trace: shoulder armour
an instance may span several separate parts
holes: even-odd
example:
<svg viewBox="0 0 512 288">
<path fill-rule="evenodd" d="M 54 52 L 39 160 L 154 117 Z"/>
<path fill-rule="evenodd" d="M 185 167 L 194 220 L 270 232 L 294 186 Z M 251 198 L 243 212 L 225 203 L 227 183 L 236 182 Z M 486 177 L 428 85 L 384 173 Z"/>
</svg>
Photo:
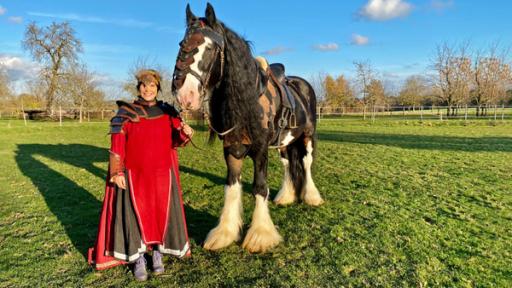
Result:
<svg viewBox="0 0 512 288">
<path fill-rule="evenodd" d="M 172 117 L 179 117 L 179 110 L 175 106 L 168 103 L 167 102 L 159 101 L 158 104 L 159 106 L 165 114 L 167 114 Z"/>
<path fill-rule="evenodd" d="M 140 121 L 138 113 L 136 112 L 134 108 L 131 104 L 124 101 L 115 101 L 119 108 L 115 116 L 111 119 L 110 128 L 110 134 L 121 133 L 123 126 L 127 121 L 136 122 Z"/>
</svg>

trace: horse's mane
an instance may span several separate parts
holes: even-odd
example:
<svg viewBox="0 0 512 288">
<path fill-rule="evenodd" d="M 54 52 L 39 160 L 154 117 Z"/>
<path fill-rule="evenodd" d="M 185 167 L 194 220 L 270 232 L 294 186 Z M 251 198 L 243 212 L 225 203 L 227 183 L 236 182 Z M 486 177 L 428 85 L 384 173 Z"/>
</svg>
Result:
<svg viewBox="0 0 512 288">
<path fill-rule="evenodd" d="M 235 126 L 237 127 L 232 133 L 240 137 L 241 129 L 246 129 L 253 143 L 263 137 L 257 137 L 261 130 L 261 123 L 256 84 L 257 67 L 255 63 L 251 52 L 250 43 L 219 21 L 214 29 L 219 33 L 223 34 L 225 38 L 225 52 L 224 75 L 220 86 L 214 90 L 210 102 L 210 122 L 217 131 L 224 131 Z M 210 140 L 215 137 L 215 135 L 210 135 Z"/>
</svg>

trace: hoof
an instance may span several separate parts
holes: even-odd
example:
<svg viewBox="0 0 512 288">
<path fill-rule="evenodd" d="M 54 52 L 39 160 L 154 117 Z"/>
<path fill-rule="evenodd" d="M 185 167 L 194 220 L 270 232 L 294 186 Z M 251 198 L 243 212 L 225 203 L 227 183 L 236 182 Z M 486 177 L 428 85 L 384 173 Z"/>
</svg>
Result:
<svg viewBox="0 0 512 288">
<path fill-rule="evenodd" d="M 320 197 L 314 197 L 310 198 L 305 198 L 304 201 L 307 205 L 314 206 L 321 206 L 325 201 Z"/>
<path fill-rule="evenodd" d="M 280 236 L 273 223 L 269 213 L 267 202 L 261 195 L 257 195 L 255 209 L 253 213 L 253 218 L 249 229 L 242 245 L 242 247 L 252 253 L 257 253 L 264 252 L 278 245 L 282 241 L 282 237 Z"/>
<path fill-rule="evenodd" d="M 265 252 L 273 248 L 279 244 L 282 240 L 282 238 L 275 228 L 274 226 L 268 227 L 258 226 L 260 227 L 251 227 L 247 233 L 247 234 L 242 245 L 242 247 L 251 253 L 260 253 Z"/>
<path fill-rule="evenodd" d="M 204 243 L 203 248 L 209 250 L 218 250 L 226 247 L 230 245 L 234 242 L 240 240 L 239 232 L 230 230 L 223 227 L 218 226 L 210 231 Z"/>
<path fill-rule="evenodd" d="M 294 192 L 290 193 L 283 193 L 281 190 L 276 196 L 273 201 L 276 205 L 278 205 L 283 206 L 295 203 L 297 200 Z"/>
<path fill-rule="evenodd" d="M 319 206 L 323 204 L 324 202 L 317 188 L 313 185 L 313 187 L 305 187 L 301 194 L 301 197 L 304 203 L 311 206 Z"/>
</svg>

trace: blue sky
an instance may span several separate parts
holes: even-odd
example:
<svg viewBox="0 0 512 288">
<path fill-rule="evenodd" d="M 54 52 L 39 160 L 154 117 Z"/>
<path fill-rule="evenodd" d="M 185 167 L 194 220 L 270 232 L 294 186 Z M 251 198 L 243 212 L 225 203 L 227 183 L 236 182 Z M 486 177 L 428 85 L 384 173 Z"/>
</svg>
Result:
<svg viewBox="0 0 512 288">
<path fill-rule="evenodd" d="M 508 18 L 512 7 L 512 2 L 493 0 L 484 1 L 454 0 L 408 0 L 294 1 L 290 0 L 274 1 L 212 1 L 218 18 L 253 44 L 254 55 L 264 55 L 271 62 L 281 62 L 286 64 L 288 73 L 306 77 L 322 72 L 336 75 L 343 74 L 349 76 L 354 74 L 353 61 L 369 60 L 382 77 L 399 80 L 409 75 L 427 73 L 436 45 L 444 42 L 453 43 L 469 41 L 474 49 L 486 48 L 492 42 L 500 41 L 504 46 L 512 45 L 512 21 Z M 76 31 L 76 36 L 84 43 L 84 52 L 80 57 L 91 69 L 112 83 L 129 79 L 128 71 L 137 58 L 145 57 L 172 72 L 179 41 L 183 38 L 186 1 L 168 0 L 137 1 L 127 0 L 123 1 L 93 0 L 84 1 L 44 0 L 0 0 L 0 64 L 17 80 L 27 79 L 37 68 L 29 54 L 23 51 L 20 44 L 27 24 L 34 21 L 39 25 L 47 25 L 53 22 L 69 21 Z M 202 16 L 207 1 L 189 1 L 195 15 Z"/>
</svg>

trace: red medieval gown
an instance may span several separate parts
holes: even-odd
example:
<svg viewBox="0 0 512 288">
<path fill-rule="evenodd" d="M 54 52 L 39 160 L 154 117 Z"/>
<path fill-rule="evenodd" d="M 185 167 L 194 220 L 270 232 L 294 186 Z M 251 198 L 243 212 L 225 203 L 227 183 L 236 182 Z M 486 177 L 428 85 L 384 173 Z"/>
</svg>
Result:
<svg viewBox="0 0 512 288">
<path fill-rule="evenodd" d="M 169 113 L 171 106 L 161 102 L 151 106 L 143 101 L 136 101 L 131 104 L 119 101 L 120 108 L 117 116 L 113 118 L 111 133 L 111 152 L 120 158 L 126 178 L 127 189 L 122 189 L 107 179 L 106 188 L 95 247 L 89 249 L 88 262 L 100 270 L 134 261 L 151 246 L 157 245 L 159 252 L 179 257 L 190 256 L 190 246 L 188 238 L 178 168 L 178 158 L 176 147 L 186 144 L 182 139 L 186 139 L 181 131 L 181 120 L 176 113 Z M 116 117 L 119 125 L 116 130 Z M 109 170 L 113 168 L 111 161 Z"/>
</svg>

